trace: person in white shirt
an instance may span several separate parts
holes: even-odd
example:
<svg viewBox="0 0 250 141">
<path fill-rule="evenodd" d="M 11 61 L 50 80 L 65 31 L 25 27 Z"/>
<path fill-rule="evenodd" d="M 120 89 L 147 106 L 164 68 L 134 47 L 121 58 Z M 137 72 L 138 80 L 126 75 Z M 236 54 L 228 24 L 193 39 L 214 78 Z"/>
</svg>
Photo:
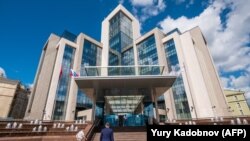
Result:
<svg viewBox="0 0 250 141">
<path fill-rule="evenodd" d="M 84 141 L 85 139 L 85 135 L 83 129 L 79 131 L 76 135 L 76 137 L 77 141 Z"/>
</svg>

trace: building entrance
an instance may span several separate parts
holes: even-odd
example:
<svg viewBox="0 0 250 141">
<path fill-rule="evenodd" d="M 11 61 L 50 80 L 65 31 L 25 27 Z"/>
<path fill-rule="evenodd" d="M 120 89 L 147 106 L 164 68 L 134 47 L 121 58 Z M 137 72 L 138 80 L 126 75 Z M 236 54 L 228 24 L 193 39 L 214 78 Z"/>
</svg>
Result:
<svg viewBox="0 0 250 141">
<path fill-rule="evenodd" d="M 109 115 L 105 115 L 104 118 L 104 123 L 108 122 L 113 126 L 125 127 L 126 126 L 145 126 L 146 122 L 145 118 L 146 118 L 144 114 L 136 114 L 126 113 L 128 114 L 121 115 L 113 114 Z"/>
<path fill-rule="evenodd" d="M 171 87 L 176 78 L 175 76 L 150 75 L 144 76 L 137 76 L 89 76 L 77 78 L 75 80 L 78 86 L 93 102 L 92 108 L 88 111 L 85 112 L 81 115 L 86 115 L 88 120 L 89 119 L 93 122 L 96 118 L 100 119 L 104 122 L 109 122 L 113 126 L 143 126 L 147 124 L 152 124 L 153 121 L 159 122 L 160 115 L 166 115 L 163 106 L 158 107 L 158 98 Z M 159 108 L 163 108 L 161 111 Z"/>
<path fill-rule="evenodd" d="M 145 124 L 145 118 L 146 118 L 144 114 L 143 105 L 144 96 L 140 95 L 132 95 L 128 96 L 105 96 L 105 100 L 104 117 L 104 122 L 108 122 L 113 126 L 121 126 L 119 127 L 126 126 L 144 126 Z"/>
</svg>

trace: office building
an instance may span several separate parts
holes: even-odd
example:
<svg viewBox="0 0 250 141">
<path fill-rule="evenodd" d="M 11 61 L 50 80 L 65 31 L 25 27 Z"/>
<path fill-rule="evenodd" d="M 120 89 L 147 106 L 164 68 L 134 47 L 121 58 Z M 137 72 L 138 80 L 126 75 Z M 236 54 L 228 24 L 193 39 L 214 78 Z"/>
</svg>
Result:
<svg viewBox="0 0 250 141">
<path fill-rule="evenodd" d="M 22 85 L 21 85 L 20 81 L 15 80 L 11 80 L 0 76 L 0 118 L 5 119 L 23 119 L 25 114 L 25 110 L 27 106 L 28 102 L 28 98 L 30 93 L 31 92 L 27 89 Z"/>
<path fill-rule="evenodd" d="M 250 112 L 246 99 L 244 95 L 245 92 L 238 90 L 224 90 L 224 95 L 225 93 L 226 98 L 230 111 L 231 112 L 233 116 L 250 116 Z"/>
<path fill-rule="evenodd" d="M 139 21 L 126 9 L 122 5 L 118 5 L 102 22 L 101 41 L 97 41 L 81 32 L 78 36 L 66 31 L 60 37 L 52 33 L 44 46 L 34 82 L 34 88 L 29 103 L 26 114 L 27 118 L 51 120 L 72 120 L 80 118 L 93 121 L 96 118 L 100 118 L 105 121 L 109 121 L 112 125 L 120 125 L 123 118 L 126 114 L 126 126 L 144 125 L 148 123 L 165 121 L 167 119 L 180 119 L 203 118 L 218 116 L 229 116 L 228 108 L 218 75 L 211 56 L 208 49 L 206 41 L 199 27 L 194 28 L 182 33 L 177 29 L 165 34 L 160 29 L 155 28 L 143 35 L 140 34 L 140 28 Z"/>
</svg>

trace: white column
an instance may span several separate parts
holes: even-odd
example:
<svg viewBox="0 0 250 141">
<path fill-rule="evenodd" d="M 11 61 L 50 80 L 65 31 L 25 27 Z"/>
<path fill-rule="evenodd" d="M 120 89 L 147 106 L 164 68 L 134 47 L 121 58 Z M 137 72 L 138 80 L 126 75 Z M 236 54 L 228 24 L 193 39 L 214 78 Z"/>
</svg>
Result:
<svg viewBox="0 0 250 141">
<path fill-rule="evenodd" d="M 153 88 L 153 94 L 155 106 L 156 117 L 156 121 L 159 122 L 159 115 L 158 106 L 157 99 L 156 88 Z"/>
</svg>

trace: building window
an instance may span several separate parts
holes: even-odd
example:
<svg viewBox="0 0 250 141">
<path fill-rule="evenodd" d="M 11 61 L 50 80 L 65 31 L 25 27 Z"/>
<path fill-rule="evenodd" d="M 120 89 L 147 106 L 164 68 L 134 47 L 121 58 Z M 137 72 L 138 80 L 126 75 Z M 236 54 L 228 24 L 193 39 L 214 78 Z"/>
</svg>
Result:
<svg viewBox="0 0 250 141">
<path fill-rule="evenodd" d="M 68 101 L 69 88 L 71 80 L 70 73 L 70 69 L 72 69 L 74 60 L 75 52 L 75 48 L 72 47 L 68 45 L 66 45 L 64 50 L 63 59 L 59 76 L 59 80 L 57 88 L 55 102 L 53 116 L 53 120 L 64 120 L 65 115 L 66 111 L 67 99 Z"/>
<path fill-rule="evenodd" d="M 241 108 L 241 106 L 239 102 L 237 104 L 238 108 Z"/>
<path fill-rule="evenodd" d="M 82 54 L 81 69 L 81 75 L 95 76 L 99 75 L 98 70 L 96 69 L 86 69 L 83 67 L 88 66 L 100 66 L 101 64 L 101 53 L 102 49 L 93 43 L 87 40 L 84 40 L 83 50 Z"/>
<path fill-rule="evenodd" d="M 81 75 L 95 76 L 100 75 L 97 69 L 94 69 L 90 68 L 88 69 L 84 67 L 86 66 L 100 66 L 101 64 L 101 53 L 102 49 L 100 47 L 88 40 L 84 40 L 82 55 L 81 64 Z M 89 109 L 92 108 L 93 105 L 93 101 L 88 97 L 87 97 L 85 93 L 79 89 L 78 88 L 77 99 L 76 112 L 83 110 Z"/>
<path fill-rule="evenodd" d="M 237 101 L 238 100 L 237 96 L 234 96 L 235 100 Z"/>
<path fill-rule="evenodd" d="M 109 28 L 109 66 L 132 65 L 134 65 L 134 58 L 133 45 L 132 47 L 133 42 L 132 23 L 132 22 L 123 12 L 119 12 L 108 22 L 110 23 Z M 118 68 L 110 68 L 108 72 L 109 75 L 116 75 L 124 72 Z M 131 72 L 127 70 L 125 70 L 125 74 L 134 74 L 134 71 Z"/>
<path fill-rule="evenodd" d="M 156 46 L 155 40 L 155 36 L 153 34 L 146 39 L 138 44 L 137 43 L 138 53 L 139 65 L 158 65 L 158 56 Z M 160 71 L 159 67 L 149 67 L 145 66 L 147 67 L 140 67 L 139 70 L 139 74 L 144 75 L 157 75 L 161 72 Z"/>
<path fill-rule="evenodd" d="M 241 109 L 240 111 L 241 115 L 244 115 L 243 111 Z"/>
<path fill-rule="evenodd" d="M 160 121 L 161 122 L 165 122 L 166 120 L 166 115 L 159 115 Z"/>
<path fill-rule="evenodd" d="M 177 116 L 177 118 L 181 119 L 182 118 L 191 118 L 191 116 L 187 98 L 185 90 L 182 76 L 180 76 L 182 75 L 178 76 L 173 85 L 172 88 L 174 98 L 175 108 Z M 180 72 L 180 67 L 178 58 L 174 41 L 175 40 L 171 39 L 164 44 L 164 46 L 166 57 L 169 73 L 176 73 Z"/>
</svg>

